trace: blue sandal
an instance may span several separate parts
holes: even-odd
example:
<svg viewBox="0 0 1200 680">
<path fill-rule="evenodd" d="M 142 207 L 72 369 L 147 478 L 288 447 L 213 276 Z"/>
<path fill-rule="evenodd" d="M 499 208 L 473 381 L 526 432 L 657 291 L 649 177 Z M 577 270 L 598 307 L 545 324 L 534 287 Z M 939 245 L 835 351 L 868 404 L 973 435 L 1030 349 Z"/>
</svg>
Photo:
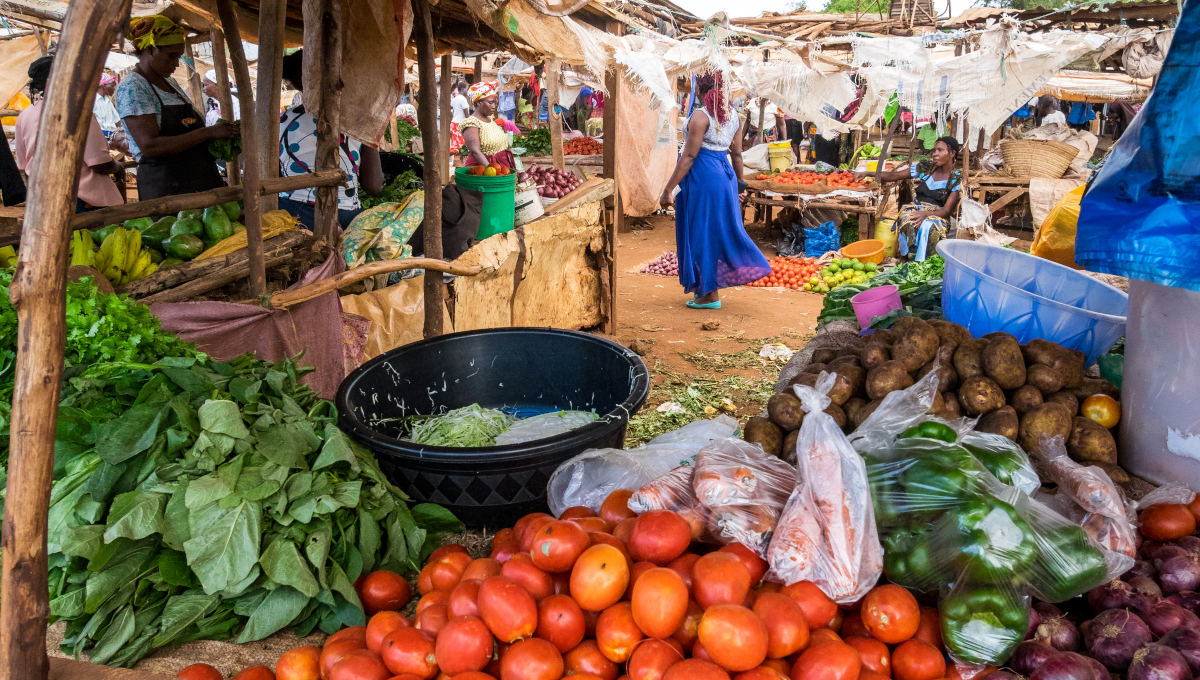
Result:
<svg viewBox="0 0 1200 680">
<path fill-rule="evenodd" d="M 696 298 L 685 303 L 686 306 L 693 309 L 705 309 L 716 310 L 721 309 L 721 302 L 720 300 L 710 303 L 697 303 Z"/>
</svg>

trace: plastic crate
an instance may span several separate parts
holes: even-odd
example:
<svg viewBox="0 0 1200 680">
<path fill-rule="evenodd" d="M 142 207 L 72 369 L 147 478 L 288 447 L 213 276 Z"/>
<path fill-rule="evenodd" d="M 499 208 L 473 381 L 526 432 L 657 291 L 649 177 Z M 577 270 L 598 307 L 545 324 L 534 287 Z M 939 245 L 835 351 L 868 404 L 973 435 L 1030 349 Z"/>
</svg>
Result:
<svg viewBox="0 0 1200 680">
<path fill-rule="evenodd" d="M 945 260 L 942 299 L 943 312 L 948 320 L 963 325 L 976 337 L 999 331 L 1010 333 L 1023 343 L 1040 338 L 1086 353 L 1088 366 L 1108 350 L 1125 332 L 1128 296 L 1120 290 L 1060 264 L 1011 249 L 964 240 L 942 240 L 936 249 Z"/>
</svg>

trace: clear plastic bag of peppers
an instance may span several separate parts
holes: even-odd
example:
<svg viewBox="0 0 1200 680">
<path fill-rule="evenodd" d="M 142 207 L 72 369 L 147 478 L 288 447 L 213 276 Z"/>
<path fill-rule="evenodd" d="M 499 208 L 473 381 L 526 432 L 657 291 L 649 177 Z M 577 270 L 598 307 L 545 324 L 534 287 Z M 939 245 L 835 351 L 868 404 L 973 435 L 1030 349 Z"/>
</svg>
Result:
<svg viewBox="0 0 1200 680">
<path fill-rule="evenodd" d="M 1096 587 L 1133 566 L 1128 556 L 1105 550 L 1079 526 L 1032 499 L 1024 490 L 997 479 L 1002 474 L 1015 483 L 1024 481 L 1028 460 L 1024 453 L 999 442 L 967 435 L 974 421 L 965 418 L 951 423 L 923 414 L 932 404 L 932 390 L 926 381 L 936 379 L 936 370 L 901 395 L 893 392 L 872 417 L 879 416 L 872 431 L 868 420 L 855 434 L 854 444 L 866 462 L 880 538 L 885 551 L 884 574 L 892 582 L 919 592 L 938 592 L 943 638 L 954 659 L 973 664 L 1002 665 L 1027 632 L 1032 597 L 1049 602 L 1061 602 Z"/>
</svg>

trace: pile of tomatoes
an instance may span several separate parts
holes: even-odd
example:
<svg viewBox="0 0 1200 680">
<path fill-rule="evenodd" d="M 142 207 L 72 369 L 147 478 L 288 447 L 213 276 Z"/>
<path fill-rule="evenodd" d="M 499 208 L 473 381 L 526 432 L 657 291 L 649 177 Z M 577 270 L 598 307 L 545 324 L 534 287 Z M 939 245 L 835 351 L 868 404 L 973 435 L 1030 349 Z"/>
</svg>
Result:
<svg viewBox="0 0 1200 680">
<path fill-rule="evenodd" d="M 754 287 L 784 287 L 792 289 L 800 289 L 820 269 L 815 258 L 798 258 L 776 257 L 769 260 L 772 270 L 771 274 L 747 285 Z"/>
<path fill-rule="evenodd" d="M 859 180 L 854 173 L 847 171 L 835 171 L 825 176 L 828 186 L 838 188 L 865 188 L 868 183 L 864 180 Z"/>
<path fill-rule="evenodd" d="M 272 677 L 264 666 L 244 671 L 239 680 L 556 680 L 572 674 L 579 680 L 937 680 L 948 677 L 936 608 L 920 607 L 912 595 L 896 585 L 879 585 L 854 606 L 842 609 L 810 581 L 787 586 L 765 581 L 767 562 L 738 543 L 718 548 L 692 543 L 689 524 L 675 512 L 656 510 L 637 516 L 627 508 L 630 491 L 615 491 L 596 512 L 584 507 L 569 508 L 557 519 L 539 512 L 527 516 L 495 536 L 490 557 L 473 559 L 461 545 L 447 545 L 434 552 L 417 579 L 421 596 L 411 621 L 392 609 L 373 612 L 367 626 L 343 629 L 328 639 L 323 647 L 294 648 L 281 658 Z"/>
<path fill-rule="evenodd" d="M 563 153 L 567 155 L 595 155 L 603 153 L 603 143 L 591 137 L 585 136 L 565 141 L 563 144 Z"/>
<path fill-rule="evenodd" d="M 766 180 L 784 184 L 812 185 L 819 183 L 824 180 L 826 176 L 822 174 L 813 172 L 789 171 L 781 172 L 777 174 L 760 174 L 755 177 L 759 180 Z"/>
</svg>

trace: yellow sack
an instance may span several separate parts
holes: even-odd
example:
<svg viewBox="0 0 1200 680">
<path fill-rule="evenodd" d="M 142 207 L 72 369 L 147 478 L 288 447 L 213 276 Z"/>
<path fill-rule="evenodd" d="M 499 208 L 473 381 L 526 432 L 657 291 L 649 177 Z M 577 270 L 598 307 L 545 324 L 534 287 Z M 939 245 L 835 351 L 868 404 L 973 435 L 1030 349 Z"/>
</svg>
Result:
<svg viewBox="0 0 1200 680">
<path fill-rule="evenodd" d="M 874 238 L 883 242 L 884 246 L 883 257 L 895 257 L 898 240 L 898 234 L 896 220 L 892 219 L 882 219 L 876 222 L 875 234 Z"/>
<path fill-rule="evenodd" d="M 1034 255 L 1076 269 L 1082 269 L 1075 261 L 1075 243 L 1081 202 L 1086 186 L 1080 186 L 1064 195 L 1051 210 L 1035 236 L 1030 252 Z"/>
<path fill-rule="evenodd" d="M 298 220 L 285 210 L 275 210 L 261 216 L 261 225 L 264 241 L 297 229 Z M 215 257 L 222 257 L 238 251 L 247 247 L 248 243 L 245 230 L 227 238 L 201 253 L 194 259 L 199 260 Z"/>
</svg>

